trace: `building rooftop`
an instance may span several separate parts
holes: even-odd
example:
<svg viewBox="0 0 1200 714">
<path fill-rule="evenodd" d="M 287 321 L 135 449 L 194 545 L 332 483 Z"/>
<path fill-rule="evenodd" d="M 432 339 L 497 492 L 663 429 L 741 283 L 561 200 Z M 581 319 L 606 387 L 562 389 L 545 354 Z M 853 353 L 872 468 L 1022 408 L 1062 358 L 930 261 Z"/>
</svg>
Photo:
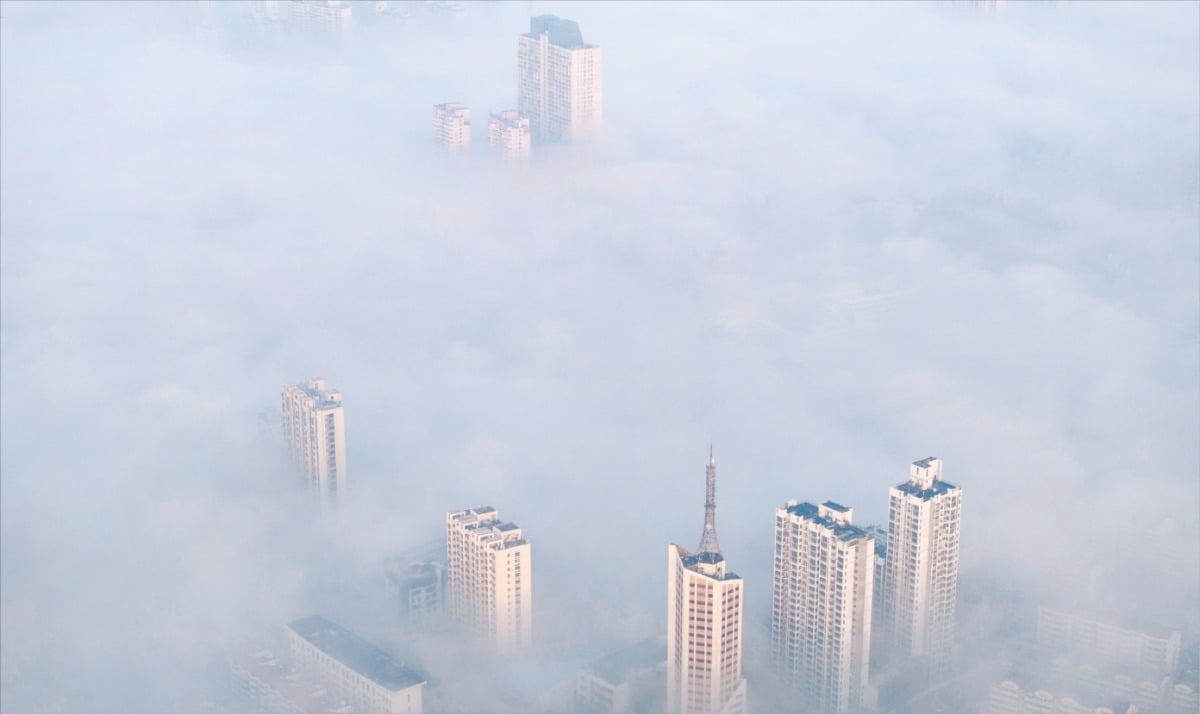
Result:
<svg viewBox="0 0 1200 714">
<path fill-rule="evenodd" d="M 554 15 L 547 14 L 531 17 L 530 22 L 530 32 L 525 35 L 535 39 L 544 34 L 548 34 L 550 44 L 568 49 L 578 49 L 595 47 L 584 43 L 578 23 L 574 21 L 562 19 Z"/>
<path fill-rule="evenodd" d="M 849 507 L 843 505 L 832 501 L 828 499 L 823 505 L 833 510 L 844 513 L 850 511 Z"/>
<path fill-rule="evenodd" d="M 356 635 L 320 615 L 313 615 L 290 622 L 288 627 L 311 644 L 348 667 L 386 688 L 396 691 L 424 683 L 425 679 L 409 668 L 400 665 L 385 652 Z"/>
<path fill-rule="evenodd" d="M 786 506 L 786 511 L 790 514 L 816 523 L 829 529 L 838 539 L 849 542 L 861 538 L 870 538 L 871 536 L 867 531 L 860 527 L 848 524 L 841 524 L 819 515 L 819 506 L 808 502 Z M 831 502 L 826 502 L 826 507 L 839 505 Z"/>
<path fill-rule="evenodd" d="M 910 482 L 905 482 L 898 485 L 894 488 L 905 494 L 915 496 L 923 500 L 929 500 L 935 496 L 945 494 L 952 490 L 959 488 L 951 483 L 939 480 L 935 480 L 930 488 L 926 489 L 922 489 Z"/>
</svg>

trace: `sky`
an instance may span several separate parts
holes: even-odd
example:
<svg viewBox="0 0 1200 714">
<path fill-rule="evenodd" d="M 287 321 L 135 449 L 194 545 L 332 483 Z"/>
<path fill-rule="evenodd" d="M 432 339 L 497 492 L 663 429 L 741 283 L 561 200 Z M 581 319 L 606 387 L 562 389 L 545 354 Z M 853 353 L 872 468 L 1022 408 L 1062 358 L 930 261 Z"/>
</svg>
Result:
<svg viewBox="0 0 1200 714">
<path fill-rule="evenodd" d="M 1200 202 L 1200 5 L 1193 3 L 468 3 L 456 22 L 416 5 L 409 23 L 359 22 L 344 41 L 267 32 L 241 3 L 1 3 L 0 13 L 0 708 L 6 711 L 184 711 L 204 700 L 202 675 L 212 654 L 260 630 L 318 611 L 368 630 L 372 579 L 388 556 L 438 543 L 446 511 L 488 503 L 522 526 L 534 546 L 536 622 L 544 647 L 565 657 L 592 655 L 665 632 L 665 546 L 695 547 L 702 527 L 704 466 L 711 441 L 718 465 L 717 528 L 730 567 L 745 576 L 748 617 L 769 613 L 773 509 L 790 499 L 847 503 L 859 525 L 883 521 L 888 488 L 906 478 L 909 462 L 935 454 L 964 493 L 961 582 L 1200 633 Z M 604 131 L 588 143 L 539 148 L 529 166 L 509 167 L 487 156 L 486 113 L 516 107 L 515 37 L 541 12 L 572 18 L 604 54 Z M 314 520 L 279 463 L 274 434 L 281 385 L 321 374 L 345 396 L 351 498 L 335 517 Z M 475 134 L 469 156 L 443 156 L 430 144 L 432 105 L 450 100 L 471 106 Z"/>
</svg>

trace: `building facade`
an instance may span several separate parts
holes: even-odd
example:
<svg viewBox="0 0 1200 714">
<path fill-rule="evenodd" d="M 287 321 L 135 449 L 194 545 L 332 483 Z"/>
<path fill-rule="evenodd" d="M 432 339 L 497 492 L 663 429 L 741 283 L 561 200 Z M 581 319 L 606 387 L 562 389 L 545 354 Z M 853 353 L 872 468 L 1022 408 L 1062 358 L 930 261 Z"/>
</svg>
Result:
<svg viewBox="0 0 1200 714">
<path fill-rule="evenodd" d="M 877 648 L 882 661 L 898 665 L 915 657 L 924 663 L 928 671 L 946 671 L 952 660 L 955 631 L 961 504 L 961 488 L 941 480 L 943 468 L 941 459 L 931 457 L 911 463 L 908 481 L 890 489 L 887 547 L 885 552 L 883 598 L 880 609 L 883 640 Z"/>
<path fill-rule="evenodd" d="M 341 392 L 327 388 L 325 380 L 317 376 L 304 382 L 282 387 L 282 423 L 290 459 L 313 495 L 324 506 L 332 506 L 344 499 L 347 489 L 346 456 L 344 414 Z"/>
<path fill-rule="evenodd" d="M 350 711 L 378 714 L 420 714 L 423 709 L 423 678 L 411 670 L 398 664 L 386 653 L 349 631 L 319 615 L 314 615 L 288 623 L 287 632 L 292 663 L 303 672 L 320 680 L 323 685 L 349 701 Z"/>
<path fill-rule="evenodd" d="M 687 714 L 743 714 L 746 710 L 746 683 L 742 668 L 743 614 L 743 579 L 728 569 L 717 540 L 715 526 L 715 462 L 711 453 L 706 472 L 705 524 L 697 552 L 692 553 L 675 544 L 668 545 L 667 640 L 667 712 Z"/>
<path fill-rule="evenodd" d="M 529 158 L 531 151 L 531 132 L 529 119 L 521 116 L 514 110 L 507 110 L 497 113 L 490 113 L 489 118 L 489 143 L 494 151 L 510 161 L 523 161 Z"/>
<path fill-rule="evenodd" d="M 518 36 L 518 114 L 529 119 L 534 142 L 568 142 L 585 136 L 599 127 L 603 117 L 603 78 L 601 50 L 599 46 L 584 43 L 578 24 L 552 15 L 531 17 L 530 32 Z"/>
<path fill-rule="evenodd" d="M 469 108 L 460 103 L 454 102 L 442 103 L 434 106 L 433 136 L 438 145 L 452 153 L 461 153 L 469 150 L 471 137 L 470 112 Z"/>
<path fill-rule="evenodd" d="M 532 579 L 531 544 L 523 536 L 521 529 L 511 522 L 502 522 L 496 510 L 488 505 L 476 508 L 448 512 L 446 518 L 447 569 L 446 574 L 446 602 L 449 613 L 458 625 L 499 652 L 514 652 L 529 648 L 532 643 Z"/>
<path fill-rule="evenodd" d="M 387 574 L 388 586 L 402 620 L 411 627 L 419 629 L 429 629 L 435 627 L 441 619 L 444 600 L 445 569 L 437 562 L 416 562 Z"/>
<path fill-rule="evenodd" d="M 1039 606 L 1037 624 L 1037 642 L 1041 649 L 1057 653 L 1062 651 L 1086 653 L 1089 659 L 1109 665 L 1119 665 L 1139 667 L 1173 678 L 1178 674 L 1182 644 L 1182 634 L 1178 631 L 1151 633 L 1095 619 L 1071 612 Z"/>
<path fill-rule="evenodd" d="M 875 567 L 875 540 L 863 529 L 852 525 L 852 509 L 830 501 L 819 504 L 790 502 L 776 510 L 772 624 L 772 660 L 776 676 L 787 693 L 797 698 L 801 711 L 829 714 L 858 711 L 873 704 L 868 688 Z"/>
</svg>

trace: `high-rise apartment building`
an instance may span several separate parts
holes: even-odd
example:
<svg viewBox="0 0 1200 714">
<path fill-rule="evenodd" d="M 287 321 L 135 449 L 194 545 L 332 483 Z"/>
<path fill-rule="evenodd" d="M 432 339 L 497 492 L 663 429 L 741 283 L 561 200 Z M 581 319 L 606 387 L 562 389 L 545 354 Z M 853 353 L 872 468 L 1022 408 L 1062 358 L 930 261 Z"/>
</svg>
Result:
<svg viewBox="0 0 1200 714">
<path fill-rule="evenodd" d="M 345 497 L 347 486 L 344 414 L 341 393 L 327 388 L 324 378 L 315 377 L 304 382 L 282 387 L 282 423 L 289 454 L 293 464 L 304 479 L 313 495 L 325 506 L 335 505 Z"/>
<path fill-rule="evenodd" d="M 800 711 L 828 714 L 858 711 L 872 704 L 868 684 L 875 564 L 875 540 L 864 530 L 852 524 L 852 509 L 829 500 L 819 505 L 791 501 L 776 510 L 772 629 L 772 650 L 775 673 L 788 694 L 797 698 Z"/>
<path fill-rule="evenodd" d="M 737 714 L 746 712 L 746 682 L 742 672 L 743 580 L 728 569 L 718 543 L 715 528 L 715 463 L 711 451 L 706 473 L 705 521 L 701 540 L 696 552 L 692 553 L 675 544 L 668 546 L 667 712 L 687 714 Z"/>
<path fill-rule="evenodd" d="M 531 151 L 531 135 L 529 119 L 521 116 L 514 110 L 507 110 L 497 113 L 490 113 L 489 118 L 489 142 L 493 150 L 499 153 L 506 159 L 512 161 L 519 161 L 528 159 Z"/>
<path fill-rule="evenodd" d="M 528 648 L 532 641 L 532 583 L 531 546 L 519 527 L 510 522 L 502 522 L 495 508 L 484 506 L 470 509 L 448 512 L 446 518 L 446 544 L 447 552 L 446 597 L 449 613 L 460 626 L 499 652 L 512 652 Z"/>
<path fill-rule="evenodd" d="M 882 619 L 882 640 L 877 647 L 883 662 L 902 664 L 915 658 L 932 671 L 946 671 L 952 656 L 955 628 L 961 504 L 961 488 L 941 480 L 943 465 L 940 459 L 930 457 L 910 464 L 909 480 L 890 489 L 887 544 L 885 553 L 883 594 L 884 600 L 879 609 Z"/>
<path fill-rule="evenodd" d="M 463 104 L 455 102 L 434 105 L 434 137 L 438 144 L 452 153 L 466 152 L 470 146 L 471 133 L 470 124 L 470 109 Z"/>
<path fill-rule="evenodd" d="M 600 46 L 584 43 L 578 23 L 551 15 L 531 17 L 530 32 L 518 36 L 518 113 L 529 119 L 533 137 L 536 142 L 563 142 L 582 137 L 599 126 L 603 116 L 602 66 Z"/>
</svg>

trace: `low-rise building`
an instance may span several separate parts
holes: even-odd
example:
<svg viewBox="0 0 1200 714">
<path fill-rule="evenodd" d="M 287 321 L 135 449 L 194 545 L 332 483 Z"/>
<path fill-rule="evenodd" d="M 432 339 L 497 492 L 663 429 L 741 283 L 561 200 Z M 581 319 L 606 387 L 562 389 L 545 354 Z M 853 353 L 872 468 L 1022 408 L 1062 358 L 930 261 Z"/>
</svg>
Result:
<svg viewBox="0 0 1200 714">
<path fill-rule="evenodd" d="M 288 626 L 287 631 L 292 662 L 299 670 L 318 679 L 323 685 L 348 701 L 353 711 L 387 714 L 421 714 L 423 705 L 422 700 L 424 678 L 412 670 L 399 664 L 385 652 L 349 631 L 318 614 L 293 621 Z"/>
</svg>

